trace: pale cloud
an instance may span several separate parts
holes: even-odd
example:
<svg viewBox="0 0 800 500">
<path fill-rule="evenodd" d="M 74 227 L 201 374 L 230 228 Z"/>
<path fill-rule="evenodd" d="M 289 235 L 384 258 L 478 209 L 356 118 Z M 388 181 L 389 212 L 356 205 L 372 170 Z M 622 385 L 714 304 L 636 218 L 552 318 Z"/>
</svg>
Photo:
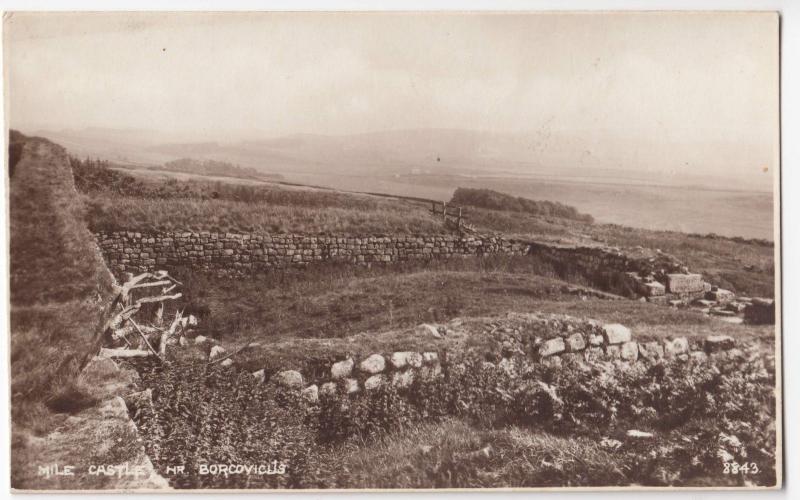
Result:
<svg viewBox="0 0 800 500">
<path fill-rule="evenodd" d="M 82 128 L 90 126 L 163 130 L 190 139 L 256 137 L 300 133 L 343 134 L 402 128 L 461 128 L 530 134 L 534 143 L 553 131 L 574 135 L 569 147 L 586 148 L 590 164 L 606 158 L 626 159 L 628 168 L 672 169 L 690 162 L 715 174 L 752 172 L 754 165 L 771 165 L 775 158 L 778 108 L 777 18 L 774 14 L 710 13 L 678 14 L 398 14 L 249 13 L 238 14 L 14 14 L 5 24 L 9 115 L 14 126 Z M 621 139 L 639 143 L 635 151 L 614 151 Z"/>
</svg>

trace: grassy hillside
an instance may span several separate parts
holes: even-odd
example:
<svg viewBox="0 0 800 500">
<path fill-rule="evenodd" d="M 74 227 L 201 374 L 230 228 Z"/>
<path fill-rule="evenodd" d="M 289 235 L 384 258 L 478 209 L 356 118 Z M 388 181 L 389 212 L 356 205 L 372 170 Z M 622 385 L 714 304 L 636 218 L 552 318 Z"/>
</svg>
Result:
<svg viewBox="0 0 800 500">
<path fill-rule="evenodd" d="M 465 219 L 480 232 L 499 233 L 511 238 L 555 241 L 562 243 L 602 245 L 628 250 L 635 250 L 639 248 L 656 249 L 672 255 L 685 264 L 693 271 L 703 274 L 710 282 L 743 295 L 770 297 L 774 296 L 774 245 L 766 240 L 724 237 L 711 234 L 706 235 L 681 233 L 672 231 L 658 231 L 608 224 L 593 224 L 561 217 L 536 215 L 520 212 L 474 207 L 467 207 Z"/>
<path fill-rule="evenodd" d="M 352 195 L 311 188 L 295 188 L 264 184 L 256 185 L 193 180 L 181 182 L 173 179 L 166 181 L 136 176 L 110 169 L 108 163 L 72 158 L 78 188 L 87 207 L 89 224 L 92 230 L 203 230 L 225 232 L 259 231 L 277 233 L 299 232 L 317 234 L 439 233 L 445 231 L 440 222 L 429 214 L 427 205 L 413 201 L 365 195 Z"/>
</svg>

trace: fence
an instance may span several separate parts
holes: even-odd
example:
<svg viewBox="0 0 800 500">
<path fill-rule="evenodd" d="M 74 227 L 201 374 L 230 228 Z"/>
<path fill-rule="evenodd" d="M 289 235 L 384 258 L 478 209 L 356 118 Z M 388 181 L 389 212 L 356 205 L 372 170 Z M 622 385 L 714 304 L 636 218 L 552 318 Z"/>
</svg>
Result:
<svg viewBox="0 0 800 500">
<path fill-rule="evenodd" d="M 467 224 L 465 219 L 466 215 L 466 211 L 462 207 L 448 206 L 447 202 L 440 203 L 433 201 L 431 211 L 435 217 L 441 217 L 445 226 L 452 227 L 460 231 L 474 233 L 475 229 L 471 225 Z"/>
</svg>

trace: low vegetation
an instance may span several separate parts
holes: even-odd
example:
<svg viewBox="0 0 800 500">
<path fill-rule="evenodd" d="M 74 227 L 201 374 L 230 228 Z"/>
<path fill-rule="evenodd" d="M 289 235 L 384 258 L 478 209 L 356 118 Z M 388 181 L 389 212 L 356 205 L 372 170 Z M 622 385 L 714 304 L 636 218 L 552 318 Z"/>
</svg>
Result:
<svg viewBox="0 0 800 500">
<path fill-rule="evenodd" d="M 481 352 L 449 353 L 443 375 L 432 379 L 417 378 L 407 390 L 388 385 L 351 396 L 322 396 L 318 404 L 308 404 L 296 392 L 284 390 L 273 384 L 260 384 L 248 373 L 196 363 L 170 367 L 155 363 L 140 367 L 144 385 L 153 390 L 153 404 L 136 410 L 137 421 L 146 437 L 148 453 L 160 470 L 173 463 L 187 464 L 190 472 L 172 483 L 183 488 L 246 488 L 457 487 L 667 485 L 742 485 L 744 480 L 763 485 L 775 483 L 774 365 L 754 351 L 733 351 L 710 362 L 678 360 L 651 365 L 583 364 L 569 361 L 563 366 L 521 363 L 514 371 L 485 363 Z M 285 466 L 284 475 L 198 475 L 199 464 L 262 464 L 274 461 Z M 724 474 L 725 463 L 757 463 L 758 473 L 748 476 Z M 631 428 L 648 434 L 641 437 L 627 435 Z"/>
</svg>

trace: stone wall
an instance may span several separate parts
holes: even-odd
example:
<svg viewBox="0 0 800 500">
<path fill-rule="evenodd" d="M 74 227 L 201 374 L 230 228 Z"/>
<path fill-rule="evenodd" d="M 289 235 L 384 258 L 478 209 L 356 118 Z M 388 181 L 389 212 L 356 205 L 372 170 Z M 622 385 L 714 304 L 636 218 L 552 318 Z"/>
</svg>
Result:
<svg viewBox="0 0 800 500">
<path fill-rule="evenodd" d="M 667 283 L 667 277 L 689 272 L 682 264 L 668 255 L 660 253 L 628 254 L 614 248 L 517 241 L 496 236 L 478 235 L 317 236 L 297 234 L 186 232 L 159 232 L 147 233 L 128 231 L 95 234 L 110 269 L 120 278 L 127 272 L 134 273 L 179 267 L 185 267 L 227 275 L 245 275 L 254 272 L 293 267 L 304 267 L 318 263 L 329 262 L 363 265 L 389 264 L 411 261 L 425 261 L 494 255 L 531 256 L 541 260 L 544 272 L 550 271 L 563 280 L 582 282 L 597 289 L 625 296 L 643 296 L 652 302 L 667 303 L 663 283 Z"/>
<path fill-rule="evenodd" d="M 432 235 L 406 236 L 329 236 L 249 234 L 202 232 L 176 232 L 146 233 L 122 231 L 96 234 L 98 243 L 109 265 L 115 273 L 152 271 L 162 267 L 187 266 L 197 269 L 239 273 L 296 266 L 300 267 L 319 262 L 339 262 L 365 265 L 379 263 L 392 263 L 413 260 L 430 260 L 494 254 L 523 255 L 530 253 L 530 244 L 488 236 Z"/>
<path fill-rule="evenodd" d="M 506 334 L 501 342 L 504 351 L 499 360 L 483 362 L 499 369 L 514 371 L 521 355 L 527 363 L 560 364 L 563 358 L 568 357 L 589 364 L 609 361 L 626 364 L 643 363 L 653 364 L 672 359 L 704 361 L 708 358 L 735 348 L 734 338 L 727 336 L 710 336 L 699 342 L 690 342 L 686 337 L 638 342 L 632 338 L 631 331 L 622 324 L 600 324 L 594 321 L 573 319 L 543 319 L 544 324 L 565 326 L 562 332 L 546 339 L 536 339 L 535 347 L 526 352 L 523 343 L 513 337 L 519 330 L 506 329 Z M 388 383 L 402 389 L 419 380 L 422 384 L 454 369 L 456 374 L 464 367 L 453 366 L 445 349 L 441 352 L 400 351 L 389 353 L 374 353 L 360 358 L 348 357 L 332 364 L 327 375 L 316 379 L 292 369 L 277 372 L 267 380 L 263 369 L 252 373 L 258 380 L 297 389 L 310 401 L 316 401 L 320 395 L 334 396 L 338 394 L 349 395 L 376 389 Z M 224 355 L 224 351 L 212 352 L 212 356 Z M 431 324 L 419 326 L 433 328 Z M 494 326 L 493 334 L 499 329 Z"/>
</svg>

